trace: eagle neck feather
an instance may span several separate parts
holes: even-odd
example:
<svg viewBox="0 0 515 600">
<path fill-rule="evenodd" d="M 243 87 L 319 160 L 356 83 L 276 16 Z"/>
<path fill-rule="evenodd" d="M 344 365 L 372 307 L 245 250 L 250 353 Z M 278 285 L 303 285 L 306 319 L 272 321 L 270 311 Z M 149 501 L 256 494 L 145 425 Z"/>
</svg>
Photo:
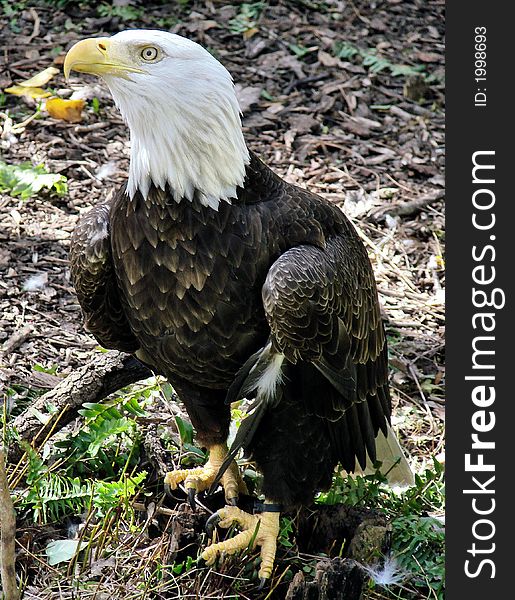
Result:
<svg viewBox="0 0 515 600">
<path fill-rule="evenodd" d="M 177 89 L 166 88 L 161 92 L 171 96 L 157 102 L 154 92 L 139 89 L 137 102 L 131 101 L 124 88 L 118 89 L 118 82 L 114 78 L 107 82 L 117 105 L 129 127 L 131 143 L 129 177 L 126 194 L 132 199 L 138 190 L 146 199 L 152 186 L 164 190 L 169 188 L 176 202 L 198 198 L 203 205 L 218 210 L 220 202 L 231 203 L 231 199 L 237 198 L 237 188 L 243 185 L 246 169 L 250 159 L 241 128 L 240 112 L 232 81 L 210 82 L 210 92 L 203 92 L 201 88 L 186 94 Z"/>
</svg>

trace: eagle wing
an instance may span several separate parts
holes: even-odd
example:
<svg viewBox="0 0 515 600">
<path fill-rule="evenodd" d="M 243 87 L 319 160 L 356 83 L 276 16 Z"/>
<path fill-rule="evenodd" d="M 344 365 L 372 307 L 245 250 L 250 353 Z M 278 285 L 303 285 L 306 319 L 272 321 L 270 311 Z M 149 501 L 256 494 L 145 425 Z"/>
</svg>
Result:
<svg viewBox="0 0 515 600">
<path fill-rule="evenodd" d="M 296 364 L 296 376 L 302 378 L 313 389 L 304 396 L 312 413 L 331 422 L 329 431 L 339 459 L 345 465 L 353 467 L 355 455 L 363 468 L 366 462 L 366 454 L 375 461 L 375 438 L 380 429 L 386 436 L 391 407 L 388 386 L 387 349 L 375 282 L 370 262 L 363 246 L 350 225 L 347 233 L 329 238 L 325 248 L 306 245 L 296 247 L 286 252 L 272 265 L 263 288 L 263 301 L 274 345 L 290 362 Z"/>
<path fill-rule="evenodd" d="M 86 328 L 103 347 L 128 352 L 135 352 L 140 347 L 131 330 L 123 309 L 112 262 L 109 226 L 110 202 L 107 200 L 98 204 L 80 218 L 72 236 L 70 253 L 71 271 L 71 279 L 84 314 Z"/>
</svg>

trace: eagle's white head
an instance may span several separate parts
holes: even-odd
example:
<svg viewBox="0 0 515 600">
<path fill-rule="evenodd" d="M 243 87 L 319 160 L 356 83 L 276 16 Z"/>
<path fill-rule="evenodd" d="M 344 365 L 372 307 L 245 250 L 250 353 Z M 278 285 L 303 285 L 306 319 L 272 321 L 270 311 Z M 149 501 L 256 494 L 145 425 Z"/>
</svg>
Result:
<svg viewBox="0 0 515 600">
<path fill-rule="evenodd" d="M 67 54 L 64 66 L 66 78 L 72 70 L 97 74 L 105 80 L 119 109 L 129 126 L 131 139 L 130 171 L 127 192 L 132 198 L 138 189 L 146 197 L 152 183 L 163 190 L 168 183 L 177 202 L 183 198 L 191 200 L 196 190 L 203 204 L 218 208 L 219 201 L 229 201 L 236 196 L 236 188 L 243 184 L 249 154 L 242 135 L 239 107 L 230 73 L 209 52 L 196 43 L 181 36 L 158 30 L 131 30 L 121 32 L 111 37 L 85 39 L 74 45 Z"/>
</svg>

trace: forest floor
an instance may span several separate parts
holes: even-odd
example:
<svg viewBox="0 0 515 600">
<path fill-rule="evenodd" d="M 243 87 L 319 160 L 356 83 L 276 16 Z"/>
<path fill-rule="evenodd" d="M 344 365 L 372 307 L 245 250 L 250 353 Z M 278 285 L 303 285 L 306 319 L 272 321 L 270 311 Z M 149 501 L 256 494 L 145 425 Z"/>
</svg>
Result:
<svg viewBox="0 0 515 600">
<path fill-rule="evenodd" d="M 64 80 L 62 65 L 66 50 L 78 39 L 133 28 L 161 28 L 189 37 L 207 47 L 231 72 L 237 86 L 247 144 L 286 180 L 311 190 L 340 206 L 358 228 L 373 261 L 389 344 L 395 428 L 417 473 L 433 468 L 433 457 L 444 463 L 444 109 L 444 1 L 380 0 L 376 3 L 308 0 L 246 3 L 187 1 L 160 3 L 117 2 L 0 1 L 1 91 L 53 66 L 60 70 L 44 88 L 60 98 L 79 97 L 87 102 L 78 123 L 52 118 L 45 109 L 45 100 L 0 93 L 0 161 L 9 165 L 31 163 L 66 178 L 66 193 L 42 191 L 27 198 L 9 194 L 9 183 L 0 171 L 0 341 L 0 384 L 13 417 L 25 409 L 28 403 L 102 352 L 83 328 L 81 314 L 69 278 L 68 253 L 71 233 L 80 214 L 125 181 L 128 167 L 128 132 L 104 85 L 92 77 L 73 74 L 69 83 Z M 25 455 L 26 467 L 14 466 L 9 476 L 19 487 L 19 561 L 26 598 L 82 598 L 283 597 L 288 583 L 299 568 L 309 577 L 311 557 L 306 553 L 300 567 L 290 558 L 280 557 L 277 576 L 267 590 L 258 593 L 242 567 L 216 571 L 194 566 L 181 547 L 181 563 L 166 528 L 177 507 L 156 483 L 143 493 L 134 454 L 122 461 L 111 459 L 111 467 L 130 465 L 135 490 L 125 495 L 136 509 L 124 524 L 123 553 L 48 565 L 44 551 L 50 540 L 74 536 L 93 516 L 70 515 L 54 506 L 61 523 L 43 513 L 29 487 L 48 465 L 54 475 L 60 474 L 54 446 L 46 446 Z M 108 431 L 102 442 L 133 435 L 127 422 L 136 423 L 139 439 L 152 425 L 170 423 L 169 463 L 173 462 L 174 439 L 180 434 L 179 445 L 196 455 L 180 407 L 171 411 L 163 400 L 163 383 L 147 382 L 137 390 L 135 413 L 124 405 L 125 431 Z M 407 585 L 392 592 L 371 590 L 368 597 L 437 598 L 429 587 Z M 81 415 L 62 435 L 76 438 L 85 421 L 91 438 L 93 415 Z M 158 557 L 162 565 L 172 562 L 172 574 L 156 576 Z M 79 590 L 75 588 L 78 572 L 89 583 Z M 201 516 L 189 516 L 192 529 Z M 147 583 L 142 592 L 140 572 Z M 70 480 L 80 472 L 69 470 Z"/>
</svg>

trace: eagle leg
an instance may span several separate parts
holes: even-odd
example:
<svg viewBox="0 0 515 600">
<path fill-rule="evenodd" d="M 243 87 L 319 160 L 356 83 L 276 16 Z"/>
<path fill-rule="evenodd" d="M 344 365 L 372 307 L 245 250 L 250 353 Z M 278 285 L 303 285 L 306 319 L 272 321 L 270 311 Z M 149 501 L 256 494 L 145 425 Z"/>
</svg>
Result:
<svg viewBox="0 0 515 600">
<path fill-rule="evenodd" d="M 215 523 L 226 529 L 236 522 L 242 531 L 231 539 L 212 544 L 202 552 L 201 557 L 209 566 L 214 563 L 218 555 L 222 553 L 233 554 L 238 551 L 249 547 L 261 546 L 261 564 L 259 575 L 262 584 L 271 577 L 276 553 L 277 538 L 279 534 L 279 512 L 266 512 L 256 515 L 249 514 L 233 506 L 227 506 L 217 511 L 210 519 L 211 523 Z"/>
<path fill-rule="evenodd" d="M 175 490 L 182 481 L 183 481 L 191 502 L 197 493 L 209 489 L 228 453 L 227 445 L 225 443 L 213 445 L 209 447 L 209 457 L 207 462 L 204 466 L 191 469 L 182 469 L 173 471 L 166 474 L 164 482 L 171 490 Z M 239 493 L 247 493 L 247 488 L 241 477 L 238 467 L 235 461 L 233 461 L 222 476 L 221 483 L 224 489 L 225 497 L 227 503 L 232 505 L 236 504 Z"/>
</svg>

